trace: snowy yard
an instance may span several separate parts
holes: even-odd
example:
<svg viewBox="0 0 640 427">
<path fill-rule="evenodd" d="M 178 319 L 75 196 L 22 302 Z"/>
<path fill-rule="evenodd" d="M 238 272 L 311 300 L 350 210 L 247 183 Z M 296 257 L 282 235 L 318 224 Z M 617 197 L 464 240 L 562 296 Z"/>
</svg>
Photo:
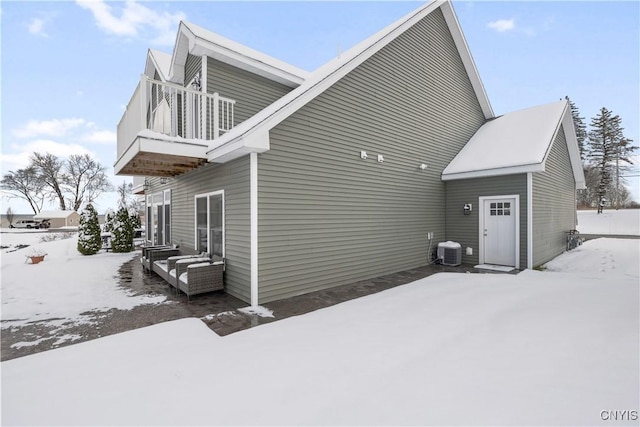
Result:
<svg viewBox="0 0 640 427">
<path fill-rule="evenodd" d="M 122 254 L 104 253 L 94 256 L 83 256 L 77 252 L 77 233 L 72 233 L 70 238 L 65 238 L 64 233 L 45 233 L 34 231 L 12 232 L 0 233 L 0 244 L 10 247 L 1 252 L 2 271 L 2 329 L 22 326 L 28 323 L 43 321 L 52 325 L 61 324 L 65 322 L 81 323 L 90 321 L 85 313 L 92 311 L 105 311 L 113 308 L 128 309 L 140 304 L 151 304 L 164 301 L 164 297 L 131 296 L 124 290 L 116 286 L 116 274 L 119 266 L 134 257 L 134 252 Z M 26 256 L 35 249 L 40 249 L 47 253 L 45 261 L 35 265 L 26 262 Z M 29 245 L 28 247 L 16 250 L 16 245 Z M 42 242 L 42 238 L 55 240 Z"/>
<path fill-rule="evenodd" d="M 640 240 L 600 239 L 591 241 L 549 263 L 546 271 L 526 271 L 516 275 L 441 273 L 397 288 L 223 337 L 217 336 L 198 319 L 183 319 L 4 362 L 2 366 L 2 425 L 339 425 L 637 425 L 639 393 L 639 322 Z M 2 318 L 19 322 L 51 316 L 82 320 L 83 310 L 152 302 L 119 294 L 111 279 L 120 264 L 132 255 L 103 254 L 90 261 L 75 254 L 69 243 L 58 241 L 44 245 L 51 257 L 36 266 L 24 264 L 24 250 L 2 255 Z M 86 276 L 103 277 L 90 285 L 100 290 L 95 295 L 81 289 L 72 307 L 50 307 L 62 301 L 56 293 L 48 290 L 40 300 L 36 290 L 52 282 L 69 297 L 91 279 Z M 635 411 L 621 421 L 621 411 Z M 24 293 L 15 293 L 18 281 Z"/>
<path fill-rule="evenodd" d="M 578 218 L 578 224 L 577 229 L 584 234 L 601 234 L 624 235 L 640 235 L 640 209 L 631 209 L 619 210 L 605 209 L 602 214 L 597 214 L 597 210 L 581 210 L 577 212 Z"/>
</svg>

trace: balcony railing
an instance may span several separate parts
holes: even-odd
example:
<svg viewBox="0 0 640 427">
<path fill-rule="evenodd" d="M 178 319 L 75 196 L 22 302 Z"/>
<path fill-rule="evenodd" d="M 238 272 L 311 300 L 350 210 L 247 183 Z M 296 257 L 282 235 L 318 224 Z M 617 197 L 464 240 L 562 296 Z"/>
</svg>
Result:
<svg viewBox="0 0 640 427">
<path fill-rule="evenodd" d="M 220 96 L 216 93 L 211 94 L 205 93 L 178 85 L 154 80 L 143 75 L 136 89 L 118 126 L 118 157 L 128 148 L 142 130 L 148 130 L 171 137 L 179 137 L 187 139 L 205 140 L 213 140 L 234 127 L 234 109 L 235 101 Z"/>
</svg>

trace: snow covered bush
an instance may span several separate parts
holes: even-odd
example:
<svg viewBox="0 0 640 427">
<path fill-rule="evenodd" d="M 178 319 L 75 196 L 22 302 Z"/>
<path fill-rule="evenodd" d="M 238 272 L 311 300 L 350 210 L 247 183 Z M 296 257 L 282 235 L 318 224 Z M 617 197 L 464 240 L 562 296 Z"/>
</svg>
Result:
<svg viewBox="0 0 640 427">
<path fill-rule="evenodd" d="M 129 208 L 129 215 L 133 229 L 135 235 L 135 230 L 141 228 L 142 225 L 141 220 L 139 214 L 135 208 Z"/>
<path fill-rule="evenodd" d="M 78 234 L 78 239 L 77 248 L 80 253 L 84 255 L 92 255 L 98 252 L 101 248 L 101 232 L 97 214 L 92 204 L 88 204 L 82 213 L 79 221 Z"/>
<path fill-rule="evenodd" d="M 113 222 L 115 218 L 115 212 L 111 209 L 107 209 L 106 213 L 105 214 L 105 220 L 103 226 L 103 231 L 106 232 L 111 232 L 113 229 Z"/>
<path fill-rule="evenodd" d="M 133 248 L 133 241 L 135 226 L 134 228 L 135 221 L 131 216 L 127 208 L 121 206 L 115 214 L 112 221 L 111 230 L 112 237 L 111 240 L 112 252 L 130 252 Z"/>
</svg>

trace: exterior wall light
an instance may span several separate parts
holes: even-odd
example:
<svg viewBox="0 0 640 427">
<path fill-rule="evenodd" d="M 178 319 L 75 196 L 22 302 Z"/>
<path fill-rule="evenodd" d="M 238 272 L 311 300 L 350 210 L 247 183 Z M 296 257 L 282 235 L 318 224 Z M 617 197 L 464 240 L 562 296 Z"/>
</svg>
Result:
<svg viewBox="0 0 640 427">
<path fill-rule="evenodd" d="M 361 159 L 367 159 L 367 155 L 366 151 L 361 151 L 360 154 Z"/>
<path fill-rule="evenodd" d="M 469 215 L 472 211 L 472 204 L 465 204 L 463 208 L 464 212 L 464 215 Z"/>
<path fill-rule="evenodd" d="M 423 163 L 421 164 L 419 165 L 421 166 L 419 166 L 421 170 L 426 170 L 427 168 L 427 164 Z"/>
<path fill-rule="evenodd" d="M 384 162 L 384 158 L 383 155 L 379 154 L 378 153 L 377 160 L 380 163 Z"/>
</svg>

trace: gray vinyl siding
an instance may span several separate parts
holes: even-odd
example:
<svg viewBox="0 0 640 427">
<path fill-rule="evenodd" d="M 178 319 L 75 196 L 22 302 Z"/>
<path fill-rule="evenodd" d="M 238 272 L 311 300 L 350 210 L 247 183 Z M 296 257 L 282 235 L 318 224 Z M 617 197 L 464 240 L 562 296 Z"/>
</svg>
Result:
<svg viewBox="0 0 640 427">
<path fill-rule="evenodd" d="M 165 185 L 159 185 L 159 179 L 152 179 L 152 187 L 146 194 L 151 194 L 171 187 L 171 220 L 172 232 L 171 241 L 180 245 L 181 253 L 195 253 L 195 195 L 224 190 L 225 204 L 225 254 L 227 261 L 225 276 L 225 291 L 246 302 L 250 302 L 250 200 L 249 177 L 249 156 L 224 164 L 208 164 L 191 172 L 173 178 Z"/>
<path fill-rule="evenodd" d="M 545 165 L 545 172 L 533 174 L 533 265 L 538 266 L 552 259 L 566 250 L 566 232 L 576 227 L 576 198 L 575 183 L 565 137 L 562 127 L 555 139 Z"/>
<path fill-rule="evenodd" d="M 437 10 L 400 36 L 322 94 L 273 129 L 270 134 L 271 150 L 259 156 L 259 299 L 261 303 L 374 277 L 423 265 L 428 262 L 427 232 L 434 232 L 437 241 L 445 238 L 445 195 L 441 172 L 484 121 L 483 114 L 441 13 Z M 366 160 L 360 158 L 361 149 L 370 155 Z M 377 154 L 384 155 L 384 163 L 377 163 Z M 419 170 L 421 162 L 428 165 L 427 170 Z"/>
<path fill-rule="evenodd" d="M 235 100 L 234 117 L 236 126 L 243 121 L 254 115 L 289 92 L 292 88 L 221 62 L 211 58 L 207 58 L 207 93 L 217 92 L 221 96 Z"/>
<path fill-rule="evenodd" d="M 479 212 L 483 207 L 479 205 L 479 197 L 487 197 L 507 195 L 520 195 L 519 209 L 520 221 L 519 229 L 520 239 L 520 268 L 524 269 L 527 265 L 527 179 L 526 174 L 513 175 L 446 181 L 446 239 L 460 243 L 462 247 L 462 263 L 474 265 L 479 263 Z M 463 206 L 468 203 L 472 204 L 472 212 L 468 215 L 464 215 Z M 466 247 L 470 247 L 474 250 L 472 256 L 466 255 Z"/>
<path fill-rule="evenodd" d="M 197 73 L 201 71 L 202 67 L 202 60 L 200 56 L 195 56 L 191 54 L 188 54 L 187 59 L 185 64 L 184 83 L 185 88 L 197 74 Z"/>
</svg>

